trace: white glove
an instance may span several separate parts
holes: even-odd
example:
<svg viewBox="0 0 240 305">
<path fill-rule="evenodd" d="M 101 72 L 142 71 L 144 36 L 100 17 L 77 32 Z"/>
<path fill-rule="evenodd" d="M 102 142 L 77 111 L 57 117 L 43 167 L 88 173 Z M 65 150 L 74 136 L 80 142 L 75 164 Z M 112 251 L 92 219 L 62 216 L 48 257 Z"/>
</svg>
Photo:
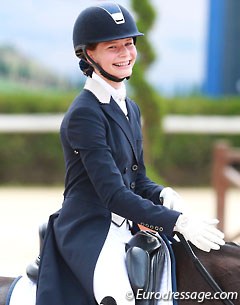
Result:
<svg viewBox="0 0 240 305">
<path fill-rule="evenodd" d="M 163 201 L 163 206 L 164 206 L 170 209 L 175 210 L 179 212 L 184 212 L 185 209 L 183 201 L 180 195 L 170 187 L 166 187 L 161 191 L 159 196 L 161 201 Z"/>
<path fill-rule="evenodd" d="M 176 223 L 175 227 L 175 231 L 179 232 L 184 236 L 186 240 L 188 240 L 194 244 L 195 246 L 204 251 L 209 252 L 211 249 L 218 250 L 220 249 L 220 245 L 224 245 L 225 243 L 223 239 L 225 235 L 214 226 L 219 222 L 217 219 L 201 220 L 184 215 L 180 215 Z"/>
</svg>

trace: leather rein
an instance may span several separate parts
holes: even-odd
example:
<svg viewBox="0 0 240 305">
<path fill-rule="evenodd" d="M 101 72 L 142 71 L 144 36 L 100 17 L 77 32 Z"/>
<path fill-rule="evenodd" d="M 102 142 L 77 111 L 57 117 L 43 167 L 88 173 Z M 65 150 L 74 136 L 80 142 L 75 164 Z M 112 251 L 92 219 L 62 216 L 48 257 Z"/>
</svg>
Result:
<svg viewBox="0 0 240 305">
<path fill-rule="evenodd" d="M 193 263 L 194 264 L 196 268 L 211 287 L 215 292 L 224 293 L 224 292 L 216 282 L 201 262 L 194 252 L 188 241 L 185 239 L 183 235 L 177 232 L 176 233 L 176 234 L 183 245 L 185 249 L 191 258 Z M 234 305 L 234 304 L 231 300 L 227 299 L 221 299 L 222 302 L 226 305 Z"/>
</svg>

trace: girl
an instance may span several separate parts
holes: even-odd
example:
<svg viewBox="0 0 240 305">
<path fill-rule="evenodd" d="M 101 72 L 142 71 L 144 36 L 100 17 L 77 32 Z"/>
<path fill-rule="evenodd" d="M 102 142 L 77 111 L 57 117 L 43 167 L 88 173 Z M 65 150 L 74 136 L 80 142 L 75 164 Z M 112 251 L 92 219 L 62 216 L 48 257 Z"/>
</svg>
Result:
<svg viewBox="0 0 240 305">
<path fill-rule="evenodd" d="M 138 106 L 126 96 L 124 80 L 130 78 L 137 55 L 136 44 L 137 37 L 144 35 L 138 30 L 133 18 L 125 8 L 115 3 L 100 3 L 99 5 L 86 8 L 78 17 L 73 28 L 73 42 L 76 55 L 80 58 L 80 67 L 87 78 L 84 88 L 68 109 L 61 126 L 61 139 L 64 153 L 66 169 L 64 201 L 61 211 L 53 215 L 50 219 L 42 255 L 37 295 L 37 305 L 99 305 L 106 295 L 113 297 L 119 305 L 135 304 L 135 300 L 125 297 L 132 292 L 125 266 L 125 245 L 138 229 L 138 223 L 168 236 L 172 236 L 174 230 L 181 232 L 185 237 L 203 250 L 217 249 L 224 243 L 223 234 L 214 227 L 215 221 L 203 222 L 187 216 L 175 209 L 180 202 L 178 195 L 170 188 L 165 188 L 152 182 L 146 175 L 143 157 L 140 112 Z M 165 198 L 165 205 L 161 204 L 160 197 Z"/>
</svg>

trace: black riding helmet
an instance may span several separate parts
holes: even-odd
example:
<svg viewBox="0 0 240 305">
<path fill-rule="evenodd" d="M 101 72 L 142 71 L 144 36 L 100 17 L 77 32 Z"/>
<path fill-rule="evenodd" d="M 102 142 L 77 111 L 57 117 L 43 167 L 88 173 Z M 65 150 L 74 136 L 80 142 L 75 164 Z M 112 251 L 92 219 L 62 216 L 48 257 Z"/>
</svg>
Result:
<svg viewBox="0 0 240 305">
<path fill-rule="evenodd" d="M 88 55 L 86 51 L 88 45 L 97 43 L 126 38 L 131 37 L 136 41 L 136 36 L 142 36 L 144 33 L 139 32 L 132 16 L 126 9 L 118 4 L 110 2 L 105 2 L 98 5 L 89 7 L 82 11 L 76 20 L 73 30 L 73 43 L 76 56 L 80 58 L 80 67 L 84 66 L 86 68 L 89 64 L 86 59 L 90 62 L 92 67 L 98 69 L 101 74 L 108 79 L 117 82 L 124 80 L 116 77 L 108 73 L 90 57 Z"/>
</svg>

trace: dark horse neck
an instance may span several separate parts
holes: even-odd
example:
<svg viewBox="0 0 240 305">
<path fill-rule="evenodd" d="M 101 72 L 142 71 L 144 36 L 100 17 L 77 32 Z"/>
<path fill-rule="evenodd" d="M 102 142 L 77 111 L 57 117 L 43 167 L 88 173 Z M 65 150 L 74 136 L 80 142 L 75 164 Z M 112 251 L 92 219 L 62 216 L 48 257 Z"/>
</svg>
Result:
<svg viewBox="0 0 240 305">
<path fill-rule="evenodd" d="M 240 284 L 240 247 L 233 243 L 228 243 L 222 247 L 219 251 L 204 252 L 193 246 L 194 252 L 201 262 L 224 292 L 239 292 Z M 210 285 L 203 278 L 199 271 L 198 271 L 181 243 L 173 243 L 173 249 L 176 257 L 176 261 L 177 283 L 179 292 L 201 292 L 199 293 L 208 292 L 213 296 L 214 292 Z M 212 299 L 210 300 L 204 300 L 204 305 L 209 305 L 214 303 L 214 305 L 223 305 L 223 300 Z M 193 304 L 197 304 L 197 300 L 189 301 L 180 300 L 178 305 L 185 304 L 191 305 Z M 237 299 L 231 299 L 232 303 L 236 305 L 240 305 L 240 295 L 238 295 Z"/>
</svg>

